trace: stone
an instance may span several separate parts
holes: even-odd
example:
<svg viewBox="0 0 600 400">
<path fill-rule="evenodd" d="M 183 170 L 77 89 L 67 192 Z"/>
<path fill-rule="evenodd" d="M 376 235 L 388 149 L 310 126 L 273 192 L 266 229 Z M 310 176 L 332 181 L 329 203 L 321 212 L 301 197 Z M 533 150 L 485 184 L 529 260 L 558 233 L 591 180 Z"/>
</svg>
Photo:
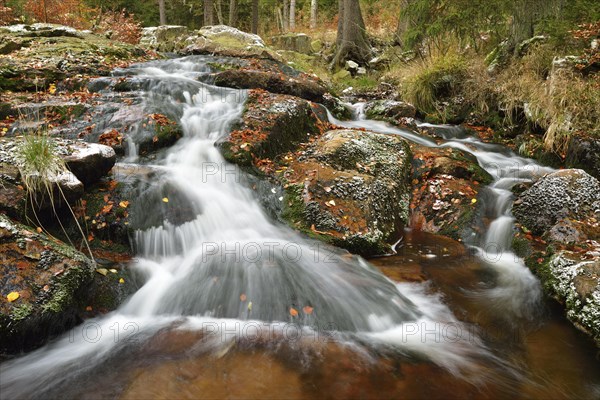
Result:
<svg viewBox="0 0 600 400">
<path fill-rule="evenodd" d="M 319 53 L 323 48 L 323 43 L 322 41 L 318 39 L 311 42 L 311 49 L 313 53 Z"/>
<path fill-rule="evenodd" d="M 600 181 L 580 169 L 565 169 L 545 175 L 530 188 L 521 194 L 513 205 L 513 213 L 519 222 L 537 235 L 542 235 L 547 232 L 560 220 L 566 218 L 579 221 L 585 221 L 591 218 L 600 219 Z"/>
<path fill-rule="evenodd" d="M 281 59 L 275 52 L 268 48 L 260 36 L 253 34 L 247 33 L 231 27 L 222 25 L 204 27 L 185 39 L 182 49 L 178 51 L 181 55 L 202 54 L 217 54 L 226 56 L 241 57 L 251 57 L 277 60 Z"/>
<path fill-rule="evenodd" d="M 275 36 L 271 38 L 272 45 L 278 49 L 292 51 L 299 53 L 306 54 L 312 54 L 313 50 L 311 44 L 311 38 L 303 33 L 287 33 L 287 34 Z"/>
<path fill-rule="evenodd" d="M 364 111 L 367 118 L 388 121 L 394 123 L 401 118 L 414 118 L 416 114 L 416 110 L 415 107 L 408 103 L 400 101 L 388 100 L 374 100 L 366 103 L 364 107 Z"/>
<path fill-rule="evenodd" d="M 290 156 L 291 161 L 285 166 L 285 190 L 282 217 L 291 226 L 319 239 L 364 256 L 380 255 L 391 252 L 391 244 L 401 235 L 399 228 L 408 223 L 408 206 L 410 195 L 408 189 L 408 179 L 410 168 L 410 150 L 406 141 L 398 136 L 351 130 L 333 130 L 325 133 L 298 156 Z"/>
<path fill-rule="evenodd" d="M 111 147 L 99 144 L 80 142 L 76 142 L 71 145 L 72 152 L 63 158 L 68 168 L 84 185 L 88 185 L 97 181 L 102 177 L 108 174 L 116 162 L 116 153 Z"/>
<path fill-rule="evenodd" d="M 572 168 L 581 168 L 597 179 L 600 179 L 600 138 L 594 137 L 590 135 L 583 135 L 575 133 L 571 137 L 568 144 L 566 152 L 566 157 L 565 161 L 566 165 Z"/>
<path fill-rule="evenodd" d="M 142 28 L 142 36 L 140 40 L 140 45 L 157 51 L 170 52 L 177 50 L 182 46 L 182 41 L 189 36 L 189 32 L 188 28 L 184 26 L 168 25 L 163 26 Z"/>
<path fill-rule="evenodd" d="M 35 347 L 42 344 L 53 336 L 63 332 L 79 322 L 77 315 L 85 297 L 85 288 L 92 280 L 94 265 L 86 256 L 61 242 L 40 233 L 35 233 L 35 229 L 19 224 L 0 214 L 0 273 L 3 278 L 0 291 L 5 300 L 0 303 L 0 352 L 15 353 Z M 13 292 L 19 293 L 19 297 L 13 302 L 6 301 L 6 295 Z"/>
<path fill-rule="evenodd" d="M 345 69 L 351 72 L 355 71 L 359 68 L 359 64 L 351 60 L 347 60 L 345 64 Z"/>
<path fill-rule="evenodd" d="M 360 75 L 366 75 L 367 73 L 367 72 L 366 68 L 362 67 L 359 67 L 357 70 L 357 74 Z"/>
</svg>

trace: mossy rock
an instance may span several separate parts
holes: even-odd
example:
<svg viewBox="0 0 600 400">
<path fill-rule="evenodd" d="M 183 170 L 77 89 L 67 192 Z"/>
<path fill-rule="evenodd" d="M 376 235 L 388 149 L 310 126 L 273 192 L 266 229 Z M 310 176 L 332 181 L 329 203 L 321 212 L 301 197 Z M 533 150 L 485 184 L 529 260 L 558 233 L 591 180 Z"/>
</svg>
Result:
<svg viewBox="0 0 600 400">
<path fill-rule="evenodd" d="M 71 327 L 78 322 L 77 313 L 86 296 L 85 289 L 92 279 L 94 265 L 86 256 L 65 244 L 38 233 L 34 229 L 14 222 L 0 214 L 0 254 L 2 269 L 2 295 L 4 300 L 0 304 L 0 352 L 18 352 L 41 344 L 53 336 Z M 10 293 L 19 293 L 18 298 L 11 302 L 6 299 Z"/>
</svg>

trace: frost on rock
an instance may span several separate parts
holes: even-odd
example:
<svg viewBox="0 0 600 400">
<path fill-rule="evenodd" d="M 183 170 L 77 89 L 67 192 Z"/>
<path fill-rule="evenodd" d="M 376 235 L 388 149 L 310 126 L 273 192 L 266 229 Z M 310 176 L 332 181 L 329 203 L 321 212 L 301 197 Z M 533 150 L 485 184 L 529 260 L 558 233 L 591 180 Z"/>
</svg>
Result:
<svg viewBox="0 0 600 400">
<path fill-rule="evenodd" d="M 600 343 L 600 260 L 579 261 L 572 259 L 570 252 L 563 251 L 554 256 L 548 264 L 551 277 L 551 285 L 556 295 L 560 301 L 565 303 L 568 318 L 585 331 L 590 332 L 596 341 Z"/>
</svg>

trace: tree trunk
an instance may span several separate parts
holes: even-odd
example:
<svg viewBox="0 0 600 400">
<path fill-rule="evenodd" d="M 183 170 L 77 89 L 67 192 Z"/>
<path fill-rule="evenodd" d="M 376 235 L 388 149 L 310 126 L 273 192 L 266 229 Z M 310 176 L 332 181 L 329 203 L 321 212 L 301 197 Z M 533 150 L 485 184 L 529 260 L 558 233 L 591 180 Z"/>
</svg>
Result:
<svg viewBox="0 0 600 400">
<path fill-rule="evenodd" d="M 229 26 L 235 27 L 237 23 L 237 0 L 230 0 L 229 5 L 229 18 L 228 22 Z"/>
<path fill-rule="evenodd" d="M 344 0 L 338 0 L 338 24 L 336 42 L 336 46 L 339 47 L 341 43 L 343 37 L 344 13 Z"/>
<path fill-rule="evenodd" d="M 259 1 L 257 0 L 252 0 L 252 25 L 251 27 L 252 33 L 256 34 L 258 33 L 259 15 Z"/>
<path fill-rule="evenodd" d="M 289 21 L 289 30 L 294 31 L 296 27 L 295 19 L 296 5 L 296 0 L 290 0 L 290 4 Z"/>
<path fill-rule="evenodd" d="M 214 24 L 214 17 L 213 0 L 204 0 L 204 26 L 209 26 Z"/>
<path fill-rule="evenodd" d="M 523 2 L 517 1 L 515 4 L 511 29 L 511 39 L 513 44 L 516 45 L 525 40 L 533 37 L 534 31 L 534 26 L 535 10 L 531 9 L 530 5 L 526 4 L 529 2 Z"/>
<path fill-rule="evenodd" d="M 343 12 L 340 19 L 342 20 L 342 29 L 338 31 L 337 42 L 337 49 L 331 65 L 332 69 L 340 65 L 346 60 L 351 59 L 359 63 L 367 63 L 372 55 L 371 47 L 366 34 L 366 30 L 360 7 L 358 0 L 343 0 Z"/>
<path fill-rule="evenodd" d="M 317 9 L 318 3 L 317 5 L 317 0 L 311 0 L 311 7 L 310 12 L 311 10 L 310 16 L 311 14 L 310 23 L 310 28 L 312 29 L 316 29 L 317 25 Z"/>
<path fill-rule="evenodd" d="M 394 39 L 395 44 L 397 44 L 401 47 L 404 47 L 403 39 L 405 34 L 411 26 L 410 18 L 405 14 L 405 10 L 409 8 L 410 4 L 410 0 L 401 0 L 400 4 L 401 8 L 397 26 Z"/>
<path fill-rule="evenodd" d="M 283 0 L 283 18 L 284 32 L 288 31 L 290 27 L 289 20 L 289 10 L 290 12 L 289 5 L 289 0 Z"/>
<path fill-rule="evenodd" d="M 215 3 L 217 14 L 217 20 L 219 25 L 223 25 L 224 23 L 224 21 L 222 9 L 222 0 L 216 0 L 216 5 Z"/>
<path fill-rule="evenodd" d="M 167 24 L 166 20 L 165 5 L 165 0 L 158 0 L 159 6 L 159 15 L 160 25 L 165 25 Z"/>
</svg>

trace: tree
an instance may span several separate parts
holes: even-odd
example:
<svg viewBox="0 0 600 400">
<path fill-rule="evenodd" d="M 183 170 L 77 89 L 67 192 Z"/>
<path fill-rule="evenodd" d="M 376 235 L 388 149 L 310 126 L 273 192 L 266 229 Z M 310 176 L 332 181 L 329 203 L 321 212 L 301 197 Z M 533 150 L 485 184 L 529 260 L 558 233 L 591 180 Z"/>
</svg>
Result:
<svg viewBox="0 0 600 400">
<path fill-rule="evenodd" d="M 158 0 L 159 6 L 159 13 L 160 25 L 165 25 L 167 24 L 166 20 L 165 5 L 165 0 Z"/>
<path fill-rule="evenodd" d="M 228 22 L 229 26 L 235 27 L 237 24 L 237 0 L 230 0 L 229 5 L 229 18 Z"/>
<path fill-rule="evenodd" d="M 258 33 L 259 13 L 259 1 L 257 0 L 252 0 L 252 22 L 251 29 L 252 33 L 256 34 Z"/>
<path fill-rule="evenodd" d="M 209 26 L 214 24 L 214 15 L 213 4 L 213 0 L 204 0 L 204 24 L 205 26 Z"/>
<path fill-rule="evenodd" d="M 311 0 L 311 7 L 310 12 L 311 10 L 310 17 L 311 15 L 310 22 L 310 28 L 314 30 L 317 26 L 317 0 Z"/>
<path fill-rule="evenodd" d="M 289 21 L 289 30 L 294 31 L 296 27 L 295 18 L 296 4 L 296 0 L 290 0 L 290 4 Z"/>
<path fill-rule="evenodd" d="M 289 4 L 289 0 L 283 0 L 283 31 L 286 32 L 288 31 L 290 27 L 289 16 L 289 10 L 290 12 Z"/>
<path fill-rule="evenodd" d="M 360 63 L 366 63 L 372 55 L 371 47 L 368 41 L 365 25 L 358 0 L 339 0 L 339 14 L 338 30 L 336 44 L 337 46 L 336 53 L 331 64 L 332 68 L 339 65 L 344 61 L 350 59 Z"/>
</svg>

